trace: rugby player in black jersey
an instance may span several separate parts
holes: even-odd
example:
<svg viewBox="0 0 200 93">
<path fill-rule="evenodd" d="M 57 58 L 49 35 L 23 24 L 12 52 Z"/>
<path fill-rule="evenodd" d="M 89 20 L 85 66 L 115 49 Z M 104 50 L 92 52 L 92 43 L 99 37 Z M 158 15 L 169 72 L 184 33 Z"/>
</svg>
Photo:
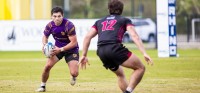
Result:
<svg viewBox="0 0 200 93">
<path fill-rule="evenodd" d="M 142 42 L 140 38 L 136 32 L 132 23 L 131 20 L 122 16 L 121 15 L 123 11 L 123 3 L 119 0 L 110 0 L 108 4 L 109 15 L 104 17 L 101 19 L 96 21 L 86 36 L 85 36 L 83 44 L 83 50 L 81 59 L 79 60 L 79 64 L 81 64 L 81 68 L 86 68 L 86 63 L 88 63 L 87 54 L 91 39 L 97 35 L 98 35 L 97 54 L 101 60 L 105 68 L 110 70 L 115 73 L 118 79 L 118 84 L 123 93 L 133 93 L 133 91 L 138 84 L 141 80 L 143 76 L 145 71 L 145 67 L 139 58 L 133 53 L 126 48 L 122 43 L 122 39 L 125 32 L 126 31 L 128 31 L 134 42 L 143 55 L 146 62 L 149 64 L 153 65 L 152 59 L 150 57 L 146 52 Z M 125 67 L 133 70 L 133 73 L 131 74 L 129 82 L 126 81 L 125 75 L 123 71 L 123 67 Z"/>
</svg>

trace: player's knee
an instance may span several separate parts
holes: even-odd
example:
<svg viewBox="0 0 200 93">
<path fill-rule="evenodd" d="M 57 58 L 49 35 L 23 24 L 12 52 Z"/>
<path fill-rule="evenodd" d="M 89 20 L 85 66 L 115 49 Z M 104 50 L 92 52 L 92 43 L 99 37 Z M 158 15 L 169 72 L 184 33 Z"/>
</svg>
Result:
<svg viewBox="0 0 200 93">
<path fill-rule="evenodd" d="M 143 64 L 140 68 L 141 71 L 144 72 L 145 72 L 146 68 Z"/>
<path fill-rule="evenodd" d="M 123 72 L 119 72 L 121 73 L 116 73 L 117 77 L 121 78 L 125 78 L 125 76 Z"/>
<path fill-rule="evenodd" d="M 45 72 L 51 71 L 49 70 L 53 67 L 50 65 L 46 65 L 45 68 Z"/>
<path fill-rule="evenodd" d="M 125 78 L 125 75 L 123 74 L 118 74 L 117 77 L 121 78 Z"/>
<path fill-rule="evenodd" d="M 78 71 L 71 71 L 71 75 L 74 77 L 77 77 L 79 75 Z"/>
</svg>

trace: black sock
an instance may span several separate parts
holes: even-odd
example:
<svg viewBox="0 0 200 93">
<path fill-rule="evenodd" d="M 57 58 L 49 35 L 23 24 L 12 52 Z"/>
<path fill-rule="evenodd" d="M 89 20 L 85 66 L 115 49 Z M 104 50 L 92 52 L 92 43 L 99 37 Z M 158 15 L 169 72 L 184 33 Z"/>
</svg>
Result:
<svg viewBox="0 0 200 93">
<path fill-rule="evenodd" d="M 130 92 L 126 90 L 124 93 L 132 93 Z"/>
<path fill-rule="evenodd" d="M 45 89 L 45 86 L 42 86 L 40 87 Z"/>
</svg>

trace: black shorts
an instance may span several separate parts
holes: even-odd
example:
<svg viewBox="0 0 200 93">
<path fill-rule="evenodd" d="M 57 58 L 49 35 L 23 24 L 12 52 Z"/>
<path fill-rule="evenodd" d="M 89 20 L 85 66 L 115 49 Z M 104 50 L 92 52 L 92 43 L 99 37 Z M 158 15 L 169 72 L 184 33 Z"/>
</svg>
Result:
<svg viewBox="0 0 200 93">
<path fill-rule="evenodd" d="M 119 64 L 120 65 L 124 62 L 130 57 L 132 53 L 126 48 L 122 45 L 124 44 L 108 44 L 110 45 L 106 45 L 98 46 L 97 53 L 97 54 L 101 60 L 103 64 L 103 66 L 107 69 L 109 68 L 110 70 L 115 71 L 119 68 Z"/>
<path fill-rule="evenodd" d="M 60 52 L 60 53 L 56 55 L 59 60 L 63 58 L 63 55 L 65 57 L 65 61 L 68 62 L 72 60 L 76 60 L 79 61 L 79 53 L 78 52 L 74 52 L 62 51 L 64 52 Z"/>
</svg>

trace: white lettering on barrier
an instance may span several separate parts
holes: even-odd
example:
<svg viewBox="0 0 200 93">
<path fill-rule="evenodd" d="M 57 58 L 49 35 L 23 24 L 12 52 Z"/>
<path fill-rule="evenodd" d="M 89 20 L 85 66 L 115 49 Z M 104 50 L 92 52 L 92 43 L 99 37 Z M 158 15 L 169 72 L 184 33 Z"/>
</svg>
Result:
<svg viewBox="0 0 200 93">
<path fill-rule="evenodd" d="M 170 43 L 168 44 L 172 45 L 176 45 L 176 36 L 170 36 L 169 39 L 169 40 Z"/>
<path fill-rule="evenodd" d="M 43 32 L 47 23 L 51 21 L 52 20 L 24 20 L 20 21 L 0 21 L 0 51 L 41 51 L 42 44 L 42 40 Z M 91 27 L 95 22 L 98 19 L 68 19 L 73 22 L 75 26 L 76 32 L 77 37 L 80 49 L 80 50 L 82 49 L 83 39 L 86 34 Z M 96 50 L 97 46 L 97 37 L 96 37 L 91 41 L 90 45 L 91 44 L 89 48 L 91 50 Z M 54 41 L 52 37 L 50 35 L 50 41 L 54 43 Z"/>
<path fill-rule="evenodd" d="M 174 26 L 170 26 L 170 34 L 173 35 L 175 34 L 175 31 L 174 28 L 175 30 Z"/>
<path fill-rule="evenodd" d="M 175 7 L 169 7 L 169 15 L 175 15 Z"/>
<path fill-rule="evenodd" d="M 176 25 L 176 17 L 174 16 L 169 16 L 169 25 Z"/>
<path fill-rule="evenodd" d="M 169 0 L 168 5 L 168 13 L 169 19 L 168 17 L 169 23 L 169 56 L 176 56 L 177 52 L 176 54 L 177 51 L 175 50 L 177 49 L 176 32 L 175 27 L 176 29 L 176 21 L 175 6 L 175 0 Z"/>
<path fill-rule="evenodd" d="M 176 46 L 170 46 L 169 50 L 170 48 L 169 53 L 172 55 L 176 55 L 177 50 L 176 52 Z"/>
</svg>

